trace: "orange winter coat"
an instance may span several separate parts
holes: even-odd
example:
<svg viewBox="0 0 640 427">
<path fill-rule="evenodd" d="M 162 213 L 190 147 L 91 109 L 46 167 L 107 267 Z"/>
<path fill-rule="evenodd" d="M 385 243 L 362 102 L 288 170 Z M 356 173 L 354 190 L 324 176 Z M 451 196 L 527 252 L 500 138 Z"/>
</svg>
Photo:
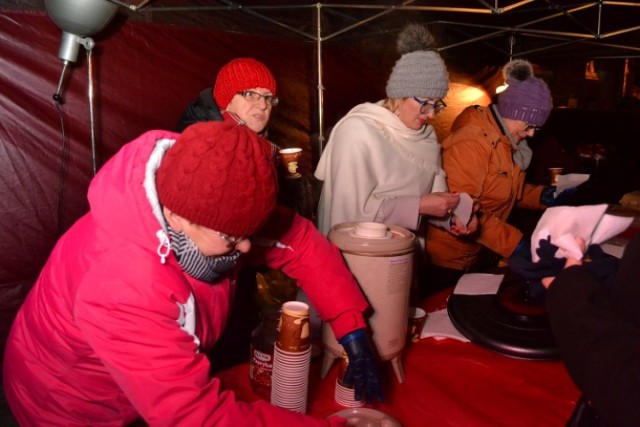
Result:
<svg viewBox="0 0 640 427">
<path fill-rule="evenodd" d="M 467 271 L 473 269 L 481 249 L 485 247 L 503 257 L 510 256 L 522 237 L 522 232 L 506 222 L 514 206 L 532 209 L 541 209 L 546 207 L 540 203 L 540 196 L 544 187 L 525 183 L 525 172 L 512 161 L 513 150 L 508 136 L 503 133 L 489 107 L 472 106 L 466 108 L 454 121 L 451 134 L 443 141 L 443 167 L 446 171 L 449 190 L 453 192 L 467 192 L 480 206 L 478 232 L 472 236 L 464 237 L 457 237 L 444 230 L 428 226 L 426 249 L 429 261 L 436 265 L 453 269 Z"/>
</svg>

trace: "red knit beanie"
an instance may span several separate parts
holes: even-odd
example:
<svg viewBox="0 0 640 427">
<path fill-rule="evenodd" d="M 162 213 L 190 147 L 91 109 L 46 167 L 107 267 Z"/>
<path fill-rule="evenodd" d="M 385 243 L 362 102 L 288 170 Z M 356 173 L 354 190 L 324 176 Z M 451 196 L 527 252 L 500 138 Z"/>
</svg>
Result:
<svg viewBox="0 0 640 427">
<path fill-rule="evenodd" d="M 228 122 L 208 121 L 188 126 L 163 158 L 156 176 L 156 186 L 160 203 L 175 213 L 196 224 L 233 236 L 250 236 L 264 223 L 275 204 L 277 182 L 269 145 L 254 132 L 242 125 Z"/>
<path fill-rule="evenodd" d="M 276 95 L 276 81 L 269 69 L 261 62 L 251 58 L 237 58 L 224 65 L 217 75 L 213 91 L 214 98 L 218 106 L 222 109 L 226 109 L 233 97 L 239 92 L 245 90 L 259 87 L 269 89 L 274 96 Z"/>
</svg>

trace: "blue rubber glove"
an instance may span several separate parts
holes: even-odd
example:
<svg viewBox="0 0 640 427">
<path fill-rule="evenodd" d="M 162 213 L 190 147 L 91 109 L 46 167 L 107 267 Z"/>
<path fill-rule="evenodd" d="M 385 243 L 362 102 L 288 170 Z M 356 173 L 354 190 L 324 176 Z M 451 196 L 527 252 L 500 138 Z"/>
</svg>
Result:
<svg viewBox="0 0 640 427">
<path fill-rule="evenodd" d="M 366 333 L 365 329 L 359 329 L 342 337 L 339 341 L 347 354 L 349 363 L 343 381 L 345 385 L 355 386 L 355 400 L 363 400 L 364 394 L 364 400 L 368 403 L 372 403 L 374 397 L 381 402 L 383 401 L 383 396 L 377 360 L 370 341 Z"/>
<path fill-rule="evenodd" d="M 545 187 L 541 194 L 540 203 L 549 207 L 568 205 L 571 200 L 576 192 L 578 187 L 568 188 L 566 189 L 556 196 L 554 198 L 554 194 L 556 190 L 554 187 Z"/>
</svg>

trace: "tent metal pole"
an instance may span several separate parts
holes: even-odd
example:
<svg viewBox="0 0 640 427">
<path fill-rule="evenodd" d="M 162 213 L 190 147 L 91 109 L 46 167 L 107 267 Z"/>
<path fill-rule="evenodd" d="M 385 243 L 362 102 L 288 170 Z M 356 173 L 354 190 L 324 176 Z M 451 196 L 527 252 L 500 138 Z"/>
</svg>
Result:
<svg viewBox="0 0 640 427">
<path fill-rule="evenodd" d="M 317 70 L 318 84 L 317 88 L 318 92 L 318 156 L 322 154 L 324 147 L 324 111 L 323 107 L 324 101 L 323 71 L 322 54 L 322 3 L 316 3 L 316 30 Z"/>
</svg>

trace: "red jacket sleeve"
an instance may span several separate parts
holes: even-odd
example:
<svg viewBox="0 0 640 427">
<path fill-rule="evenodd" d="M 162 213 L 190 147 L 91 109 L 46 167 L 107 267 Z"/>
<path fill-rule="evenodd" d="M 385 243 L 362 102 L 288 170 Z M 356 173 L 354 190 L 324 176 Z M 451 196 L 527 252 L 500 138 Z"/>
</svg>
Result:
<svg viewBox="0 0 640 427">
<path fill-rule="evenodd" d="M 193 338 L 181 329 L 176 321 L 180 312 L 176 301 L 162 291 L 152 295 L 147 293 L 143 298 L 136 291 L 137 283 L 104 283 L 105 291 L 97 299 L 95 294 L 83 296 L 76 314 L 78 324 L 93 350 L 129 401 L 150 426 L 170 426 L 174 425 L 195 426 L 213 425 L 221 427 L 290 426 L 301 426 L 328 427 L 332 424 L 327 420 L 311 417 L 276 407 L 264 401 L 249 403 L 237 401 L 233 392 L 223 391 L 219 380 L 209 376 L 210 365 L 206 356 L 198 351 Z M 96 383 L 94 388 L 99 389 L 103 384 Z"/>
<path fill-rule="evenodd" d="M 311 222 L 287 208 L 279 206 L 271 216 L 266 225 L 253 241 L 252 262 L 265 264 L 274 269 L 280 269 L 289 276 L 297 280 L 298 286 L 303 290 L 322 319 L 330 323 L 334 333 L 338 339 L 351 331 L 366 327 L 362 313 L 369 307 L 359 286 L 344 261 L 340 252 Z"/>
</svg>

